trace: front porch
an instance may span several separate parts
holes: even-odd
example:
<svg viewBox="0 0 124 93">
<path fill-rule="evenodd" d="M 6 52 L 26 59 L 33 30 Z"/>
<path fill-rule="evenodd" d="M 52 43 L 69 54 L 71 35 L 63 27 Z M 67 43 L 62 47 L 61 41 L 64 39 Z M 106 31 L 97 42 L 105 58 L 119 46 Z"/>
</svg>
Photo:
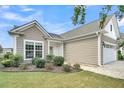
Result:
<svg viewBox="0 0 124 93">
<path fill-rule="evenodd" d="M 56 56 L 60 56 L 64 57 L 64 45 L 62 41 L 48 40 L 48 54 L 55 55 Z"/>
</svg>

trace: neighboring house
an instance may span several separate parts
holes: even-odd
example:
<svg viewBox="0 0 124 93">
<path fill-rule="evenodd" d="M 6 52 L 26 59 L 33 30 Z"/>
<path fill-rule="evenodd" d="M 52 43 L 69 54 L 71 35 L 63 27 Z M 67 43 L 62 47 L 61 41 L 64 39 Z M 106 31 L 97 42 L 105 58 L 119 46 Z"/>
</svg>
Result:
<svg viewBox="0 0 124 93">
<path fill-rule="evenodd" d="M 2 45 L 0 45 L 0 54 L 2 51 Z"/>
<path fill-rule="evenodd" d="M 106 18 L 106 20 L 104 28 L 102 29 L 99 28 L 99 24 L 100 20 L 97 20 L 90 23 L 84 25 L 80 27 L 67 32 L 59 35 L 47 32 L 36 20 L 23 25 L 11 30 L 9 33 L 13 36 L 14 40 L 14 53 L 18 53 L 22 55 L 24 59 L 24 62 L 31 62 L 31 59 L 34 57 L 38 57 L 45 58 L 47 54 L 53 54 L 57 56 L 64 56 L 66 64 L 67 63 L 75 64 L 74 63 L 102 66 L 101 65 L 108 63 L 113 62 L 117 60 L 117 52 L 116 47 L 117 43 L 116 42 L 119 37 L 120 39 L 119 29 L 117 21 L 115 15 L 111 15 Z"/>
<path fill-rule="evenodd" d="M 124 33 L 121 32 L 120 35 L 120 41 L 124 41 Z M 120 49 L 123 56 L 124 54 L 124 46 L 122 47 L 120 47 Z"/>
<path fill-rule="evenodd" d="M 13 48 L 2 48 L 2 52 L 1 50 L 0 56 L 2 56 L 8 53 L 13 53 Z"/>
</svg>

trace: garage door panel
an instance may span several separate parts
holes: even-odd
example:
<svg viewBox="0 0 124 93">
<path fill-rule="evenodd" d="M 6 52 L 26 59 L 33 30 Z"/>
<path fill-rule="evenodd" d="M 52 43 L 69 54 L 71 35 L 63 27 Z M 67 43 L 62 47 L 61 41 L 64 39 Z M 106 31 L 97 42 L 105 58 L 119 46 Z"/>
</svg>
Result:
<svg viewBox="0 0 124 93">
<path fill-rule="evenodd" d="M 105 64 L 113 62 L 117 60 L 116 54 L 117 55 L 116 51 L 116 47 L 115 49 L 116 45 L 107 44 L 108 46 L 106 47 L 105 45 L 103 48 L 103 64 Z M 110 46 L 114 46 L 112 47 L 108 47 Z"/>
<path fill-rule="evenodd" d="M 65 46 L 65 58 L 66 62 L 73 63 L 88 64 L 93 64 L 97 65 L 98 60 L 97 55 L 98 51 L 97 53 L 98 50 L 97 45 L 97 37 L 92 38 L 73 42 L 66 43 Z"/>
</svg>

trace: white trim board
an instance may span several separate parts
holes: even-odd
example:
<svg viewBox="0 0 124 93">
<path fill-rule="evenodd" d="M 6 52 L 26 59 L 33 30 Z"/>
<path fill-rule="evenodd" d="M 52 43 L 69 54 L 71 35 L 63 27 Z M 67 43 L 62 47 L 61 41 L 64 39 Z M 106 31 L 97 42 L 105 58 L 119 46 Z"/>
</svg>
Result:
<svg viewBox="0 0 124 93">
<path fill-rule="evenodd" d="M 30 58 L 26 59 L 25 54 L 25 45 L 26 41 L 31 42 L 33 42 L 35 47 L 35 44 L 36 43 L 42 43 L 42 58 L 44 58 L 44 50 L 45 52 L 44 47 L 44 42 L 42 41 L 30 40 L 24 39 L 24 51 L 23 49 L 24 60 L 32 60 L 32 58 Z M 35 53 L 36 52 L 34 52 L 34 56 L 35 58 Z M 34 49 L 34 50 L 35 51 L 35 48 Z"/>
<path fill-rule="evenodd" d="M 116 46 L 117 45 L 109 42 L 103 41 L 105 44 L 108 44 Z"/>
<path fill-rule="evenodd" d="M 17 43 L 17 37 L 20 37 L 17 35 L 13 35 L 13 53 L 16 54 L 17 50 L 17 45 L 16 47 Z"/>
</svg>

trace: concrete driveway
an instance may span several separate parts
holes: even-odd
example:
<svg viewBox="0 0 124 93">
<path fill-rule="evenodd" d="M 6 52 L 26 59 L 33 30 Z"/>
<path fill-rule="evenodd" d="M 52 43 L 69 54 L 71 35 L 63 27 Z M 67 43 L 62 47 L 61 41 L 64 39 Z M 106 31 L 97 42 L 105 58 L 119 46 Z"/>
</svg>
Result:
<svg viewBox="0 0 124 93">
<path fill-rule="evenodd" d="M 87 66 L 81 65 L 81 67 L 82 69 L 97 73 L 109 76 L 116 78 L 124 79 L 124 61 L 115 61 L 117 62 L 113 62 L 100 67 Z"/>
</svg>

